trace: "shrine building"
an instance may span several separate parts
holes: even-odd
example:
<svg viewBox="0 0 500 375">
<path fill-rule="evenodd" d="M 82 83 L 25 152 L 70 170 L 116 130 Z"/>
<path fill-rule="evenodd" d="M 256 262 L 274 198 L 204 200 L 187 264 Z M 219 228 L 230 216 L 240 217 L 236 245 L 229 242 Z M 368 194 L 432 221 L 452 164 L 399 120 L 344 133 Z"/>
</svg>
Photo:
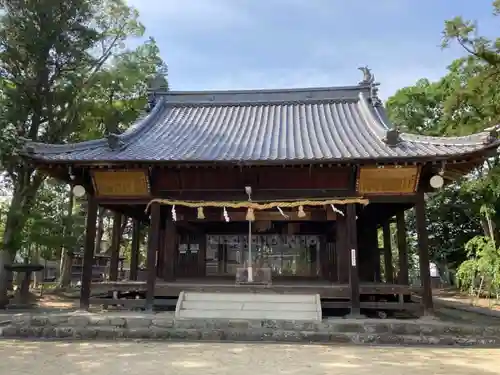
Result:
<svg viewBox="0 0 500 375">
<path fill-rule="evenodd" d="M 27 142 L 23 154 L 27 162 L 56 178 L 72 185 L 75 194 L 87 200 L 87 221 L 80 301 L 82 309 L 99 302 L 92 290 L 106 287 L 121 292 L 131 289 L 143 290 L 146 298 L 133 301 L 148 309 L 157 308 L 165 298 L 176 298 L 181 292 L 198 291 L 277 293 L 312 293 L 319 295 L 325 308 L 349 308 L 354 315 L 365 309 L 411 309 L 417 306 L 423 313 L 432 314 L 433 307 L 424 196 L 463 176 L 495 154 L 500 143 L 495 130 L 461 137 L 433 137 L 401 132 L 387 117 L 371 72 L 363 67 L 364 79 L 354 86 L 315 88 L 236 91 L 177 92 L 151 89 L 148 110 L 124 134 L 111 134 L 105 138 L 71 144 L 46 144 Z M 98 205 L 113 210 L 118 223 L 126 216 L 134 219 L 130 276 L 127 280 L 117 280 L 119 229 L 113 232 L 115 254 L 111 256 L 110 280 L 103 283 L 92 282 L 92 262 L 94 254 Z M 421 285 L 410 285 L 408 273 L 408 248 L 404 212 L 412 208 L 416 213 Z M 148 226 L 148 249 L 145 271 L 138 270 L 140 224 Z M 398 262 L 392 260 L 390 224 L 396 220 Z M 377 232 L 383 228 L 384 245 L 379 247 Z M 411 294 L 421 295 L 421 304 L 412 302 Z"/>
</svg>

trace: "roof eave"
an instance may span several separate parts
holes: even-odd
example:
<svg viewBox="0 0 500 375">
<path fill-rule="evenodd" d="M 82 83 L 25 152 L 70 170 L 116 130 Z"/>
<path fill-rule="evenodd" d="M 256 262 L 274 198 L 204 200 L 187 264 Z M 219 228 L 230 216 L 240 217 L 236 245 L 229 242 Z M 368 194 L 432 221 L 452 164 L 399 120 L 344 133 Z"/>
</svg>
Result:
<svg viewBox="0 0 500 375">
<path fill-rule="evenodd" d="M 331 164 L 377 164 L 408 163 L 422 163 L 448 161 L 457 161 L 462 160 L 476 156 L 486 158 L 497 155 L 497 149 L 500 145 L 500 141 L 497 141 L 477 150 L 460 153 L 453 153 L 441 155 L 403 156 L 392 156 L 376 158 L 361 158 L 319 159 L 281 160 L 157 160 L 139 159 L 117 160 L 99 160 L 79 159 L 69 160 L 61 159 L 57 160 L 49 158 L 43 157 L 43 155 L 24 154 L 22 157 L 33 163 L 42 164 L 76 165 L 97 166 L 126 165 L 124 164 L 177 165 L 221 165 L 244 166 L 275 165 Z"/>
</svg>

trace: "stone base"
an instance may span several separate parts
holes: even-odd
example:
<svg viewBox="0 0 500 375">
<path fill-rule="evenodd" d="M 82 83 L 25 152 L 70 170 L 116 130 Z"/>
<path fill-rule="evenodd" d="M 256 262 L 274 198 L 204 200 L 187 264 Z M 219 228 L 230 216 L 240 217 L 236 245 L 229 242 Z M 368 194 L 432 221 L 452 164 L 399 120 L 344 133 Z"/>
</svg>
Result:
<svg viewBox="0 0 500 375">
<path fill-rule="evenodd" d="M 36 304 L 34 303 L 27 303 L 11 302 L 6 306 L 6 310 L 25 310 L 32 309 L 36 307 Z"/>
<path fill-rule="evenodd" d="M 345 316 L 344 315 L 344 319 L 348 319 L 357 320 L 364 319 L 368 318 L 366 316 L 359 313 L 351 313 Z"/>
<path fill-rule="evenodd" d="M 4 321 L 0 330 L 0 337 L 9 338 L 21 338 L 80 339 L 84 340 L 95 339 L 128 339 L 238 341 L 303 342 L 309 343 L 366 344 L 442 345 L 500 347 L 500 327 L 485 327 L 450 324 L 441 322 L 401 321 L 390 319 L 381 321 L 377 320 L 343 319 L 314 322 L 303 322 L 264 320 L 225 320 L 175 319 L 171 313 L 148 314 L 126 313 L 116 313 L 94 314 L 86 312 L 67 314 L 14 314 L 9 321 Z"/>
</svg>

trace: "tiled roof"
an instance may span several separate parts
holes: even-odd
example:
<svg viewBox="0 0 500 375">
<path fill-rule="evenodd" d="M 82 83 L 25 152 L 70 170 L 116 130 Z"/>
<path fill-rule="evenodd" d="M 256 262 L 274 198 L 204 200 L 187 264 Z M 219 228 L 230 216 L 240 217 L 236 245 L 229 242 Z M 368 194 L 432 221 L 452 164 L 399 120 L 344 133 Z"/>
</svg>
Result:
<svg viewBox="0 0 500 375">
<path fill-rule="evenodd" d="M 209 92 L 169 92 L 161 94 L 153 110 L 123 134 L 105 139 L 65 145 L 27 144 L 26 151 L 30 158 L 52 161 L 123 161 L 152 162 L 157 161 L 180 162 L 269 162 L 314 161 L 337 162 L 354 160 L 436 158 L 443 158 L 463 155 L 484 149 L 497 147 L 499 141 L 486 132 L 464 137 L 431 137 L 392 132 L 393 127 L 389 122 L 382 107 L 370 99 L 370 85 L 348 87 L 276 90 Z M 395 136 L 396 142 L 387 142 L 391 135 Z"/>
</svg>

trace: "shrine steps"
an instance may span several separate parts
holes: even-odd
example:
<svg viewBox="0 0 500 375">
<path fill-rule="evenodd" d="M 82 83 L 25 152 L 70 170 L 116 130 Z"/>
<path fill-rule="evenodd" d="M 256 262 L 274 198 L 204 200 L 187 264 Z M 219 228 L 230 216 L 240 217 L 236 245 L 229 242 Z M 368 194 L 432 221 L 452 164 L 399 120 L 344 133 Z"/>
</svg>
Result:
<svg viewBox="0 0 500 375">
<path fill-rule="evenodd" d="M 191 292 L 187 291 L 180 293 L 176 307 L 175 318 L 205 319 L 283 320 L 306 321 L 321 321 L 322 315 L 320 296 L 316 294 L 288 294 L 254 293 L 244 292 L 230 293 Z"/>
</svg>

